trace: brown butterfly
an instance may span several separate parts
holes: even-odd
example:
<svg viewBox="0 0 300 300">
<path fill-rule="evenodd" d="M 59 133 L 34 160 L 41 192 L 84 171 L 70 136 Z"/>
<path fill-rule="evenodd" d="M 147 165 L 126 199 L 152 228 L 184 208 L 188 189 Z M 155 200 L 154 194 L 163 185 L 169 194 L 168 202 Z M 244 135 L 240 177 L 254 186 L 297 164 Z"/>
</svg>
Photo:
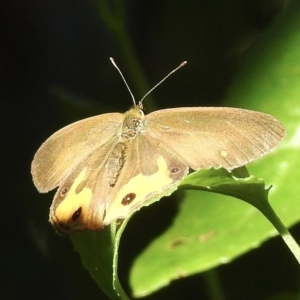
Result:
<svg viewBox="0 0 300 300">
<path fill-rule="evenodd" d="M 271 115 L 243 109 L 220 107 L 190 107 L 159 110 L 144 116 L 142 101 L 148 92 L 141 101 L 126 113 L 107 113 L 82 120 L 67 126 L 56 132 L 43 143 L 36 153 L 32 165 L 32 173 L 34 184 L 40 192 L 47 192 L 59 186 L 50 209 L 50 221 L 60 233 L 69 233 L 75 230 L 96 230 L 118 219 L 123 219 L 142 207 L 147 201 L 177 186 L 188 173 L 190 167 L 193 170 L 222 167 L 228 170 L 232 170 L 264 155 L 274 148 L 284 136 L 285 131 L 281 123 Z M 183 64 L 167 75 L 163 80 L 183 65 Z"/>
</svg>

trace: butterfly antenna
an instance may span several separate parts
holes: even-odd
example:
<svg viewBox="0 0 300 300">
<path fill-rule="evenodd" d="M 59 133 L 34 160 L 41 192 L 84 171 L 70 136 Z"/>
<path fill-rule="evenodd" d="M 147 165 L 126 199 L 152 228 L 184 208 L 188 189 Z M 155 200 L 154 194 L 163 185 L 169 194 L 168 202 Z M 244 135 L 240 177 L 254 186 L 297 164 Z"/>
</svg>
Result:
<svg viewBox="0 0 300 300">
<path fill-rule="evenodd" d="M 134 96 L 129 87 L 121 71 L 117 65 L 116 64 L 112 57 L 110 57 L 110 59 L 113 65 L 118 71 L 120 73 L 121 77 L 123 80 L 133 100 L 135 106 L 136 106 L 136 102 Z"/>
<path fill-rule="evenodd" d="M 141 104 L 143 100 L 156 88 L 171 75 L 178 70 L 184 66 L 187 62 L 188 61 L 185 61 L 183 62 L 177 67 L 168 74 L 160 81 L 152 88 L 144 95 L 140 101 Z"/>
</svg>

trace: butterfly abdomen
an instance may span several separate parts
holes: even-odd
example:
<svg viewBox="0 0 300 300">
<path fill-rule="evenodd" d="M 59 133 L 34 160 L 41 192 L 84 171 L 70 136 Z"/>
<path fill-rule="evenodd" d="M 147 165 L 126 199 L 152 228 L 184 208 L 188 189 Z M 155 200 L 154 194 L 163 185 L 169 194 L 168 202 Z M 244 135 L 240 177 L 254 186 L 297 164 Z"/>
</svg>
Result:
<svg viewBox="0 0 300 300">
<path fill-rule="evenodd" d="M 117 180 L 119 174 L 124 162 L 124 152 L 126 148 L 125 144 L 123 142 L 119 142 L 113 149 L 106 165 L 108 176 L 109 185 L 113 187 L 115 184 Z"/>
</svg>

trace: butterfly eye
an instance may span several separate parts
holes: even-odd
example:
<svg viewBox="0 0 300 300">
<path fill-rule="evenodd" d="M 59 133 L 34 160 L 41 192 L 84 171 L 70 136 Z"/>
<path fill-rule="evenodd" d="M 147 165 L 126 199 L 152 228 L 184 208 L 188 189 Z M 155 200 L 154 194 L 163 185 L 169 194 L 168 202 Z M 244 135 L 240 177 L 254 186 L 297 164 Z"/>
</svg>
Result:
<svg viewBox="0 0 300 300">
<path fill-rule="evenodd" d="M 78 208 L 72 215 L 72 221 L 76 221 L 79 217 L 80 216 L 82 211 L 82 207 Z"/>
<path fill-rule="evenodd" d="M 125 206 L 130 204 L 136 197 L 136 194 L 134 193 L 130 193 L 128 194 L 123 198 L 121 202 L 123 206 L 124 205 Z"/>
</svg>

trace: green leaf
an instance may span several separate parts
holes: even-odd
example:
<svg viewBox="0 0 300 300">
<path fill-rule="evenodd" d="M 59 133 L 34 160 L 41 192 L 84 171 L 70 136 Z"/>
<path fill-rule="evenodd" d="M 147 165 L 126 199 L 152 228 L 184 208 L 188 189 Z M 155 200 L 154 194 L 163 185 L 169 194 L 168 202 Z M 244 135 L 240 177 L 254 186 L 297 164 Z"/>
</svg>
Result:
<svg viewBox="0 0 300 300">
<path fill-rule="evenodd" d="M 115 223 L 106 227 L 99 231 L 94 232 L 90 231 L 72 233 L 71 237 L 75 250 L 80 254 L 83 266 L 88 270 L 91 276 L 97 283 L 102 290 L 112 299 L 118 300 L 119 299 L 130 299 L 122 288 L 118 278 L 118 251 L 121 235 L 125 227 L 128 220 L 125 220 L 119 227 Z"/>
<path fill-rule="evenodd" d="M 236 170 L 231 173 L 223 169 L 219 170 L 200 170 L 190 175 L 179 184 L 179 189 L 190 189 L 185 194 L 176 218 L 170 227 L 147 247 L 143 253 L 136 259 L 132 268 L 131 283 L 135 296 L 139 297 L 144 296 L 166 285 L 172 280 L 208 270 L 222 263 L 228 262 L 239 255 L 258 245 L 263 240 L 274 234 L 274 230 L 254 206 L 258 207 L 264 212 L 270 209 L 267 197 L 268 192 L 263 181 L 252 176 L 238 178 L 233 175 L 246 174 L 245 170 Z M 203 190 L 211 192 L 234 196 L 252 204 L 253 206 L 240 202 L 235 199 L 203 192 Z M 149 274 L 156 274 L 150 277 Z"/>
<path fill-rule="evenodd" d="M 120 220 L 111 224 L 98 231 L 83 231 L 73 232 L 70 236 L 75 250 L 80 254 L 83 266 L 88 270 L 91 276 L 102 290 L 112 299 L 116 300 L 121 299 L 125 300 L 130 299 L 123 289 L 118 277 L 118 257 L 120 241 L 123 232 L 131 216 L 129 216 L 124 220 Z M 146 206 L 151 205 L 153 202 L 157 201 L 162 197 L 170 195 L 176 188 L 172 188 L 163 194 L 153 198 L 144 204 Z"/>
</svg>

